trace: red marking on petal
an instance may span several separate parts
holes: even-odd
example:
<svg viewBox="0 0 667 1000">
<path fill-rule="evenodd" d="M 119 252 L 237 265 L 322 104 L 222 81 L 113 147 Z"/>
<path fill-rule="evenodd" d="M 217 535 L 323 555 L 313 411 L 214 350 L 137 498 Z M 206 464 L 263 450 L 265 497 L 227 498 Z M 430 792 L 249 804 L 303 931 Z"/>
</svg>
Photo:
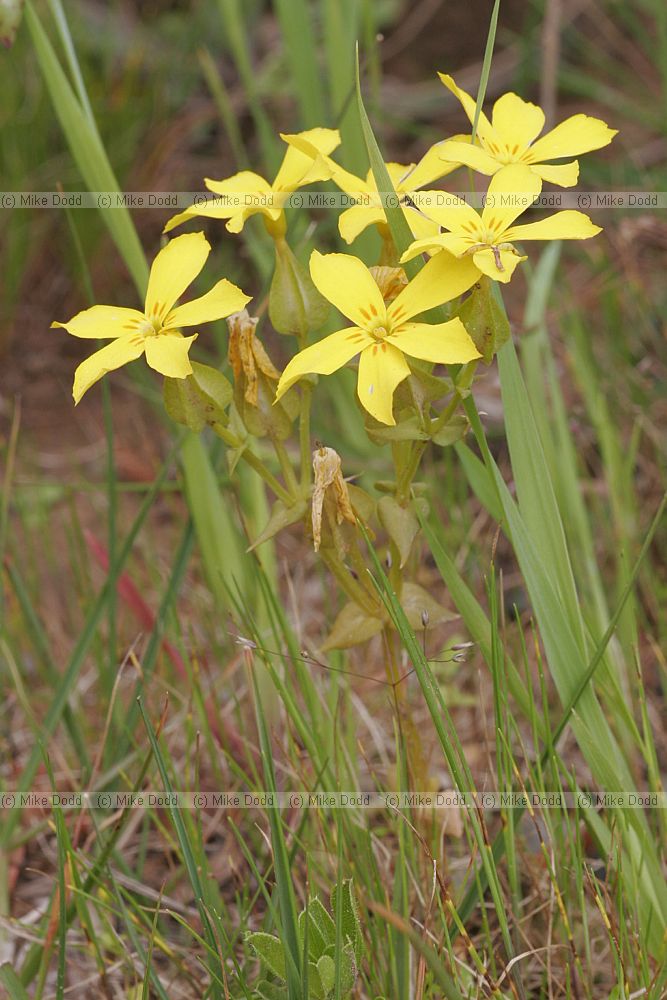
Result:
<svg viewBox="0 0 667 1000">
<path fill-rule="evenodd" d="M 370 315 L 368 311 L 362 308 L 360 310 L 361 314 L 366 320 L 370 320 Z"/>
<path fill-rule="evenodd" d="M 371 313 L 375 316 L 379 315 L 377 309 L 374 304 L 371 304 L 369 308 L 370 308 Z"/>
</svg>

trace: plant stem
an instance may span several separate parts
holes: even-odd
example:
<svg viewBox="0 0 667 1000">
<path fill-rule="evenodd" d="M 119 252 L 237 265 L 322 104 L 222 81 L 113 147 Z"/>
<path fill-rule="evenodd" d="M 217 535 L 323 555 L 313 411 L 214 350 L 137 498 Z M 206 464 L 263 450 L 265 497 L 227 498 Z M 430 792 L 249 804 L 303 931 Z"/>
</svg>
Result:
<svg viewBox="0 0 667 1000">
<path fill-rule="evenodd" d="M 299 432 L 301 463 L 301 484 L 304 491 L 311 483 L 312 465 L 310 431 L 310 415 L 312 392 L 312 387 L 309 383 L 303 382 L 301 389 L 300 414 L 299 419 Z"/>
<path fill-rule="evenodd" d="M 244 448 L 241 452 L 240 457 L 258 473 L 267 484 L 274 494 L 288 506 L 292 505 L 294 498 L 280 483 L 259 458 L 248 448 Z M 243 446 L 243 441 L 220 423 L 216 423 L 212 425 L 213 431 L 230 447 L 235 449 Z"/>
<path fill-rule="evenodd" d="M 334 576 L 347 596 L 361 607 L 370 615 L 374 617 L 379 617 L 381 612 L 376 601 L 372 600 L 361 585 L 350 573 L 338 555 L 331 550 L 319 550 L 323 561 Z"/>
<path fill-rule="evenodd" d="M 295 496 L 299 491 L 299 487 L 290 458 L 283 442 L 272 436 L 271 438 L 273 446 L 280 464 L 282 473 L 289 491 Z"/>
</svg>

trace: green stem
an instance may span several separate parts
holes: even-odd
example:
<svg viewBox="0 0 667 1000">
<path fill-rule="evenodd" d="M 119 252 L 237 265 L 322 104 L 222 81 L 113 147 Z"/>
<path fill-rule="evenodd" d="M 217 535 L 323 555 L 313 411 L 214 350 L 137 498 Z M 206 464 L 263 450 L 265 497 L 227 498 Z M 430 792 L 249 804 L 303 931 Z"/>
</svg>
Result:
<svg viewBox="0 0 667 1000">
<path fill-rule="evenodd" d="M 366 611 L 370 616 L 379 617 L 380 611 L 377 602 L 372 600 L 361 585 L 350 573 L 338 555 L 329 550 L 319 550 L 323 561 L 334 576 L 347 596 Z"/>
<path fill-rule="evenodd" d="M 258 473 L 267 484 L 274 494 L 288 506 L 292 505 L 293 497 L 280 483 L 259 458 L 247 448 L 243 448 L 240 457 Z M 230 447 L 235 449 L 242 447 L 243 441 L 221 424 L 215 422 L 212 426 L 213 431 Z"/>
<path fill-rule="evenodd" d="M 291 494 L 296 495 L 299 491 L 299 487 L 293 467 L 286 449 L 283 442 L 272 436 L 271 438 L 273 446 L 280 464 L 282 473 L 289 491 Z"/>
<path fill-rule="evenodd" d="M 452 398 L 433 424 L 431 428 L 433 435 L 443 428 L 453 415 L 457 408 L 460 402 L 460 391 L 469 389 L 472 382 L 477 367 L 479 363 L 479 358 L 467 363 L 461 371 L 458 378 L 455 383 L 455 389 Z"/>
<path fill-rule="evenodd" d="M 310 415 L 312 392 L 312 387 L 309 383 L 303 382 L 301 388 L 299 427 L 299 432 L 301 463 L 301 483 L 304 490 L 311 486 L 312 468 L 312 462 L 310 434 Z"/>
</svg>

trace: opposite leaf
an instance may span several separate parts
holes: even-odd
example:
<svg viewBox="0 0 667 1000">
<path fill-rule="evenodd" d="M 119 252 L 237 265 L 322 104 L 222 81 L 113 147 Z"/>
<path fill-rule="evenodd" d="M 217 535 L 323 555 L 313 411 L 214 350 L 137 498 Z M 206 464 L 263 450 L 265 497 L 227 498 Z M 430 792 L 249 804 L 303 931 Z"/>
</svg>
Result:
<svg viewBox="0 0 667 1000">
<path fill-rule="evenodd" d="M 494 356 L 510 337 L 510 328 L 506 314 L 493 293 L 492 283 L 488 277 L 483 276 L 459 310 L 458 315 L 486 364 L 490 365 Z"/>
<path fill-rule="evenodd" d="M 288 507 L 281 500 L 277 500 L 273 506 L 269 520 L 265 527 L 247 551 L 252 551 L 264 542 L 273 537 L 281 530 L 301 520 L 306 513 L 308 505 L 305 500 L 300 500 Z"/>
<path fill-rule="evenodd" d="M 170 417 L 175 421 L 198 433 L 206 426 L 217 423 L 226 425 L 228 421 L 226 410 L 233 396 L 232 386 L 222 373 L 212 367 L 192 361 L 192 374 L 183 379 L 165 377 L 163 391 L 165 407 Z"/>
<path fill-rule="evenodd" d="M 398 550 L 400 558 L 400 568 L 403 568 L 409 557 L 413 542 L 419 530 L 419 521 L 412 505 L 403 506 L 395 497 L 384 495 L 378 502 L 377 508 L 380 521 Z"/>
<path fill-rule="evenodd" d="M 325 652 L 335 649 L 345 649 L 364 642 L 371 638 L 382 630 L 383 624 L 381 619 L 370 615 L 353 602 L 346 604 L 337 617 L 329 635 L 321 647 L 321 651 Z"/>
<path fill-rule="evenodd" d="M 430 596 L 426 590 L 417 584 L 408 582 L 403 585 L 400 597 L 400 601 L 410 625 L 414 631 L 419 631 L 458 619 L 460 616 L 444 608 Z"/>
</svg>

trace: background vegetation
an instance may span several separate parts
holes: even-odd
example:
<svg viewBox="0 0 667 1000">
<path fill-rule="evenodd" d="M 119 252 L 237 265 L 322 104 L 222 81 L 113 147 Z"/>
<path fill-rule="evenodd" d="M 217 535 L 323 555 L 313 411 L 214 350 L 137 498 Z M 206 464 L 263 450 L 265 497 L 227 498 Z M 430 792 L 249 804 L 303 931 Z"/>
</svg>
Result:
<svg viewBox="0 0 667 1000">
<path fill-rule="evenodd" d="M 347 655 L 316 656 L 338 608 L 297 528 L 252 555 L 245 550 L 267 519 L 266 499 L 252 476 L 229 470 L 216 444 L 181 438 L 163 415 L 158 382 L 146 373 L 120 372 L 73 409 L 69 390 L 79 345 L 48 325 L 95 300 L 133 304 L 144 263 L 156 251 L 169 208 L 115 215 L 13 209 L 3 212 L 0 233 L 0 413 L 3 449 L 0 542 L 4 568 L 0 642 L 0 764 L 5 788 L 234 790 L 403 789 L 410 741 L 377 645 Z M 0 987 L 10 996 L 250 996 L 263 975 L 246 931 L 277 932 L 301 969 L 294 915 L 316 894 L 327 903 L 333 886 L 354 878 L 364 943 L 355 995 L 362 997 L 521 996 L 661 996 L 666 982 L 659 860 L 665 841 L 664 811 L 477 811 L 363 810 L 43 811 L 3 812 L 0 868 Z M 404 628 L 406 699 L 426 743 L 432 788 L 547 790 L 597 787 L 595 745 L 584 755 L 569 724 L 587 720 L 560 689 L 573 665 L 567 631 L 579 617 L 605 718 L 637 788 L 657 792 L 667 760 L 664 727 L 667 539 L 662 518 L 641 550 L 665 490 L 667 229 L 661 210 L 591 212 L 606 231 L 589 245 L 547 250 L 511 288 L 508 304 L 523 374 L 491 368 L 474 392 L 492 454 L 519 506 L 498 505 L 475 441 L 427 458 L 432 510 L 420 579 L 462 618 L 415 643 Z M 345 0 L 68 3 L 29 4 L 14 47 L 0 55 L 2 189 L 9 191 L 108 189 L 110 168 L 124 191 L 198 190 L 203 176 L 224 177 L 248 164 L 269 175 L 282 154 L 278 131 L 341 125 L 345 166 L 365 172 L 368 162 L 354 97 L 354 40 L 360 39 L 365 104 L 386 159 L 413 162 L 434 141 L 461 128 L 460 109 L 434 76 L 439 68 L 476 92 L 492 4 Z M 667 16 L 663 2 L 588 0 L 502 2 L 487 98 L 512 89 L 543 104 L 553 122 L 582 109 L 621 130 L 610 149 L 581 161 L 584 190 L 667 190 Z M 313 435 L 343 454 L 345 473 L 370 488 L 386 475 L 387 455 L 368 442 L 350 401 L 350 372 L 321 383 Z M 239 240 L 205 225 L 216 253 L 208 273 L 228 276 L 263 301 L 273 264 L 255 218 Z M 334 212 L 292 219 L 292 241 L 300 250 L 338 246 Z M 223 325 L 196 345 L 199 359 L 225 365 L 226 335 Z M 574 608 L 553 597 L 571 562 Z M 653 858 L 639 874 L 627 860 L 633 849 Z M 267 334 L 273 357 L 287 359 L 283 339 Z M 545 466 L 525 467 L 538 439 Z M 544 556 L 545 578 L 530 563 L 533 550 Z M 342 993 L 340 949 L 336 949 L 336 992 Z M 434 705 L 423 698 L 431 677 Z"/>
</svg>

